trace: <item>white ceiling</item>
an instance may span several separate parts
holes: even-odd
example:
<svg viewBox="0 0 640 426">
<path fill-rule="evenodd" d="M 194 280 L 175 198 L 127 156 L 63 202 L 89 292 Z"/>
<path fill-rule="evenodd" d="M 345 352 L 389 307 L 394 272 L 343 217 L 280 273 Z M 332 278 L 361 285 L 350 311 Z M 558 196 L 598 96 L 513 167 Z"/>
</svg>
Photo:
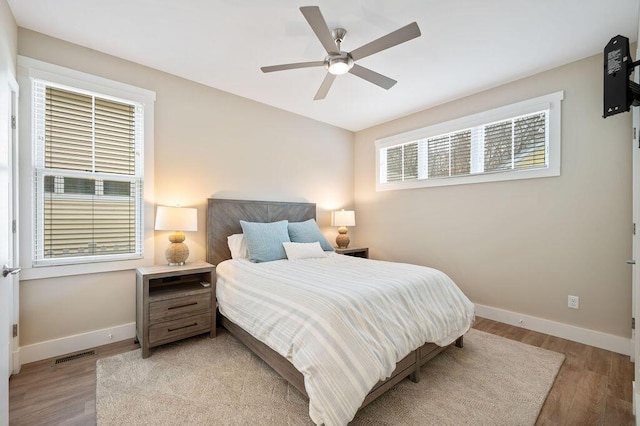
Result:
<svg viewBox="0 0 640 426">
<path fill-rule="evenodd" d="M 356 131 L 601 52 L 611 37 L 622 34 L 636 41 L 639 0 L 315 0 L 311 1 L 275 0 L 7 0 L 19 26 L 59 38 L 349 130 Z M 319 5 L 329 28 L 342 27 L 348 31 L 341 50 L 349 51 L 414 21 L 418 23 L 423 36 L 363 59 L 357 63 L 399 81 L 388 92 L 351 74 L 338 76 L 325 100 L 312 100 L 326 73 L 324 68 L 309 68 L 262 74 L 260 66 L 324 60 L 325 51 L 299 10 L 304 5 Z"/>
</svg>

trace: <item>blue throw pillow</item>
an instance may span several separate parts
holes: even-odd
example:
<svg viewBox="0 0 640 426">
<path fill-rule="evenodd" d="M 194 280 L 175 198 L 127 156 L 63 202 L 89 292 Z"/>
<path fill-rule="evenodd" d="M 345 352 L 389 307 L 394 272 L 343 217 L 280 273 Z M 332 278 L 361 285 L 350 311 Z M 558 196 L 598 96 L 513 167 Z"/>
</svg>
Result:
<svg viewBox="0 0 640 426">
<path fill-rule="evenodd" d="M 290 242 L 287 225 L 288 221 L 281 221 L 268 223 L 248 222 L 240 220 L 240 222 L 246 242 L 249 260 L 253 262 L 265 262 L 282 259 L 286 259 L 286 254 L 282 242 Z"/>
<path fill-rule="evenodd" d="M 332 246 L 323 235 L 314 219 L 310 219 L 304 222 L 288 223 L 288 231 L 291 242 L 304 243 L 308 243 L 319 242 L 324 251 L 335 251 Z"/>
</svg>

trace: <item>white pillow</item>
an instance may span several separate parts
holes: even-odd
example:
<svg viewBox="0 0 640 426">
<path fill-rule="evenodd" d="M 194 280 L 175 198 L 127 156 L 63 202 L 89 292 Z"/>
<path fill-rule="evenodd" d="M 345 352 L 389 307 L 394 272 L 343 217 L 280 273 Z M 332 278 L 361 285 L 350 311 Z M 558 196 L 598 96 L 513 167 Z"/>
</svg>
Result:
<svg viewBox="0 0 640 426">
<path fill-rule="evenodd" d="M 319 242 L 316 242 L 311 243 L 307 243 L 285 242 L 282 243 L 286 253 L 288 259 L 291 260 L 311 258 L 320 258 L 327 257 L 326 253 L 323 250 Z"/>
<path fill-rule="evenodd" d="M 246 242 L 243 234 L 234 234 L 227 237 L 228 244 L 231 254 L 232 259 L 248 259 L 248 254 Z"/>
</svg>

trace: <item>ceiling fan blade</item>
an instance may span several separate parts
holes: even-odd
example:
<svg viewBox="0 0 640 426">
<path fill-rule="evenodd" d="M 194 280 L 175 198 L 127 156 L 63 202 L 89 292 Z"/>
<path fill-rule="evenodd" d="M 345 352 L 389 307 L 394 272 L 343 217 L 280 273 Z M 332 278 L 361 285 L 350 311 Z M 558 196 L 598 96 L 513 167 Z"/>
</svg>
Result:
<svg viewBox="0 0 640 426">
<path fill-rule="evenodd" d="M 322 83 L 315 96 L 314 95 L 314 100 L 321 100 L 325 98 L 334 81 L 336 77 L 336 75 L 329 73 L 327 73 L 325 78 Z"/>
<path fill-rule="evenodd" d="M 323 66 L 325 61 L 314 61 L 312 62 L 307 62 L 297 63 L 285 64 L 270 66 L 261 67 L 261 70 L 266 73 L 285 70 L 302 68 Z"/>
<path fill-rule="evenodd" d="M 416 22 L 410 24 L 373 41 L 354 50 L 350 54 L 354 61 L 358 60 L 371 55 L 418 37 L 422 34 Z"/>
<path fill-rule="evenodd" d="M 300 10 L 323 46 L 327 53 L 337 53 L 338 49 L 324 18 L 320 11 L 319 7 L 315 6 L 305 6 L 300 8 Z"/>
<path fill-rule="evenodd" d="M 353 74 L 361 78 L 387 90 L 394 86 L 397 82 L 397 81 L 364 67 L 354 64 L 349 73 Z"/>
</svg>

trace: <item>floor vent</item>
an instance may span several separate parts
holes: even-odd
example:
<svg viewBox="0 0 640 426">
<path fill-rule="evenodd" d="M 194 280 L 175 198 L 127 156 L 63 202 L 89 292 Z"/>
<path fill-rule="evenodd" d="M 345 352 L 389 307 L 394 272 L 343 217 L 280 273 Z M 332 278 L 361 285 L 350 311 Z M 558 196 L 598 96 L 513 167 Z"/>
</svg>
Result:
<svg viewBox="0 0 640 426">
<path fill-rule="evenodd" d="M 72 361 L 90 356 L 94 356 L 97 352 L 94 350 L 90 350 L 88 351 L 82 352 L 56 359 L 54 364 L 56 365 Z"/>
</svg>

